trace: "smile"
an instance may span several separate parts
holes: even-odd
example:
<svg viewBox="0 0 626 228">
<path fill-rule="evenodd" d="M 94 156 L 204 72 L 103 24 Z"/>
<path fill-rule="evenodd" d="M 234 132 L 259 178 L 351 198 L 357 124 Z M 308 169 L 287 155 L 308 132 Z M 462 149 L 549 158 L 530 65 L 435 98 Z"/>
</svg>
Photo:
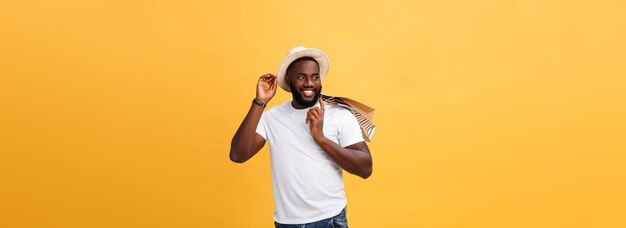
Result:
<svg viewBox="0 0 626 228">
<path fill-rule="evenodd" d="M 302 93 L 303 97 L 312 98 L 315 94 L 315 90 L 313 89 L 303 89 L 301 93 Z"/>
</svg>

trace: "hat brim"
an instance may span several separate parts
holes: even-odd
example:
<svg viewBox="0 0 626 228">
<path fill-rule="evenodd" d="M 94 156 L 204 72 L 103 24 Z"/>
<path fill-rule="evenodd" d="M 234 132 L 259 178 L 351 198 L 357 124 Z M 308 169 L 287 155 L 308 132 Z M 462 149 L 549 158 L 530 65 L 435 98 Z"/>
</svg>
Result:
<svg viewBox="0 0 626 228">
<path fill-rule="evenodd" d="M 300 50 L 290 54 L 283 59 L 279 67 L 277 74 L 278 83 L 281 88 L 288 92 L 291 92 L 290 87 L 286 82 L 285 78 L 287 69 L 290 64 L 297 59 L 304 57 L 310 57 L 316 60 L 319 66 L 320 81 L 324 80 L 328 72 L 329 68 L 329 62 L 326 54 L 319 49 L 311 48 L 305 48 L 307 49 Z"/>
</svg>

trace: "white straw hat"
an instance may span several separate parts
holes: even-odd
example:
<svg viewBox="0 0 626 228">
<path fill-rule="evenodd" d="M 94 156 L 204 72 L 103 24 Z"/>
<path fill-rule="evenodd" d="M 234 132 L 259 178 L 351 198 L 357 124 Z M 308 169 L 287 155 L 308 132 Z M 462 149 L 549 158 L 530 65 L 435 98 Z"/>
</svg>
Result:
<svg viewBox="0 0 626 228">
<path fill-rule="evenodd" d="M 287 56 L 283 59 L 279 67 L 277 74 L 278 83 L 280 86 L 282 88 L 288 92 L 290 92 L 290 86 L 286 83 L 285 78 L 286 72 L 289 65 L 295 60 L 302 57 L 310 57 L 316 60 L 319 66 L 320 75 L 320 82 L 326 77 L 329 69 L 329 62 L 327 57 L 325 53 L 318 49 L 312 48 L 308 48 L 300 46 L 293 48 L 289 51 Z"/>
</svg>

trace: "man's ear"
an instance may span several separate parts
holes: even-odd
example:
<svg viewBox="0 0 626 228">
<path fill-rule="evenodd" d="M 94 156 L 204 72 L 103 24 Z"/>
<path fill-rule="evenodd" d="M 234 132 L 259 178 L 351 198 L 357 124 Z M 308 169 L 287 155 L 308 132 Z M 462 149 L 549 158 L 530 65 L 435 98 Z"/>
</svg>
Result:
<svg viewBox="0 0 626 228">
<path fill-rule="evenodd" d="M 289 74 L 285 74 L 284 78 L 285 76 L 285 81 L 287 85 L 290 85 L 290 79 L 288 75 Z"/>
</svg>

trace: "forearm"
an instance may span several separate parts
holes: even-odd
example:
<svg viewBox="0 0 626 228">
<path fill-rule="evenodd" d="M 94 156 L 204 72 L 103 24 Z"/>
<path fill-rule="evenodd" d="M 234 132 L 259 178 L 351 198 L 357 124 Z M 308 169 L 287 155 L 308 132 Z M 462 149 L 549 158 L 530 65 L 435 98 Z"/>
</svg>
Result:
<svg viewBox="0 0 626 228">
<path fill-rule="evenodd" d="M 372 172 L 372 159 L 370 154 L 363 151 L 354 149 L 344 148 L 327 138 L 322 136 L 315 139 L 316 142 L 320 147 L 335 163 L 348 172 L 358 176 L 364 179 L 368 178 Z"/>
<path fill-rule="evenodd" d="M 252 104 L 247 114 L 234 136 L 231 142 L 230 159 L 235 162 L 244 162 L 254 155 L 256 151 L 254 147 L 254 143 L 257 125 L 263 112 L 263 108 L 257 105 Z"/>
</svg>

